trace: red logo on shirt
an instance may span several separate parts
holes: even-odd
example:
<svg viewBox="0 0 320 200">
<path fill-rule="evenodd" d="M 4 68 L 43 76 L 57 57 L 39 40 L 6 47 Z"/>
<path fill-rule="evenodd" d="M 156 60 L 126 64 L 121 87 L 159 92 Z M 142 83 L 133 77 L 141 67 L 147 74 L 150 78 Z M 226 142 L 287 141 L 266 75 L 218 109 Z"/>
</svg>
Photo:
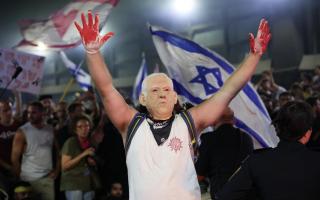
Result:
<svg viewBox="0 0 320 200">
<path fill-rule="evenodd" d="M 172 152 L 174 150 L 176 152 L 180 150 L 181 148 L 182 150 L 182 141 L 178 138 L 175 137 L 171 139 L 168 145 L 171 149 Z"/>
</svg>

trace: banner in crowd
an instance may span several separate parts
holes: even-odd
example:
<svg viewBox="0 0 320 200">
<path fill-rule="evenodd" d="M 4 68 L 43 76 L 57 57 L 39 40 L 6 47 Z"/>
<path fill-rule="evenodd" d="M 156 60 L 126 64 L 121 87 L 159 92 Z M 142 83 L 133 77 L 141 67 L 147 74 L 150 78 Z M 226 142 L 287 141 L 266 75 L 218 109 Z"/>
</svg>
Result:
<svg viewBox="0 0 320 200">
<path fill-rule="evenodd" d="M 80 37 L 74 25 L 74 21 L 81 21 L 81 13 L 87 13 L 88 10 L 92 10 L 94 14 L 99 14 L 100 18 L 100 25 L 104 25 L 108 15 L 113 7 L 117 4 L 119 0 L 73 0 L 60 10 L 53 13 L 49 18 L 42 20 L 23 20 L 19 23 L 23 39 L 15 48 L 25 51 L 36 50 L 41 46 L 45 46 L 49 50 L 56 50 L 58 51 L 67 48 L 71 48 L 75 47 L 80 44 Z"/>
<path fill-rule="evenodd" d="M 145 58 L 145 54 L 143 52 L 142 57 L 142 62 L 140 66 L 140 68 L 136 77 L 133 87 L 132 99 L 135 105 L 137 105 L 139 101 L 139 97 L 141 92 L 142 87 L 142 83 L 145 78 L 148 74 L 147 71 L 147 67 Z"/>
<path fill-rule="evenodd" d="M 202 47 L 198 44 L 190 40 L 181 37 L 155 26 L 150 26 L 150 31 L 152 35 L 155 46 L 162 61 L 174 83 L 175 89 L 180 96 L 183 102 L 187 101 L 195 105 L 200 103 L 204 100 L 215 94 L 222 86 L 227 78 L 232 74 L 235 69 L 229 62 L 215 52 L 206 48 Z M 271 120 L 265 107 L 262 101 L 257 93 L 251 83 L 248 83 L 231 102 L 230 107 L 234 110 L 236 121 L 236 126 L 250 135 L 253 139 L 255 149 L 270 147 L 275 147 L 278 141 L 274 128 L 271 124 Z"/>
<path fill-rule="evenodd" d="M 66 67 L 77 82 L 81 88 L 82 90 L 87 91 L 91 88 L 92 88 L 91 80 L 91 76 L 86 72 L 82 69 L 81 68 L 82 63 L 83 65 L 83 61 L 82 61 L 77 65 L 68 58 L 64 52 L 60 51 L 60 55 L 63 62 Z"/>
<path fill-rule="evenodd" d="M 8 85 L 7 89 L 30 93 L 35 94 L 39 94 L 43 75 L 44 63 L 45 58 L 43 57 L 16 51 L 9 49 L 0 49 L 0 87 L 4 88 Z M 12 78 L 17 71 L 18 68 L 22 69 L 22 70 L 15 79 Z M 9 84 L 10 80 L 12 82 Z"/>
</svg>

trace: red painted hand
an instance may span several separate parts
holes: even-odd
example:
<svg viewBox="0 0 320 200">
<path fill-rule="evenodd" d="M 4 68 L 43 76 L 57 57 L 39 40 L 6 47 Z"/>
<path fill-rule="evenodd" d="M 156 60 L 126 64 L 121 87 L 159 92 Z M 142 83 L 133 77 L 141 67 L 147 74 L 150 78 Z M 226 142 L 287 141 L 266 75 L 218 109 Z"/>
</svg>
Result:
<svg viewBox="0 0 320 200">
<path fill-rule="evenodd" d="M 91 12 L 89 9 L 88 14 L 88 22 L 87 24 L 86 19 L 84 13 L 81 14 L 81 18 L 83 27 L 81 28 L 79 24 L 75 21 L 75 25 L 82 39 L 82 42 L 88 54 L 94 54 L 98 52 L 100 48 L 108 39 L 114 35 L 114 33 L 110 32 L 104 35 L 105 36 L 100 36 L 99 31 L 99 19 L 98 15 L 95 15 L 95 19 L 93 22 L 93 17 Z"/>
<path fill-rule="evenodd" d="M 271 38 L 271 35 L 268 22 L 264 19 L 261 19 L 256 38 L 253 37 L 255 36 L 251 33 L 249 33 L 249 38 L 250 50 L 252 53 L 262 55 L 266 50 L 269 42 Z"/>
</svg>

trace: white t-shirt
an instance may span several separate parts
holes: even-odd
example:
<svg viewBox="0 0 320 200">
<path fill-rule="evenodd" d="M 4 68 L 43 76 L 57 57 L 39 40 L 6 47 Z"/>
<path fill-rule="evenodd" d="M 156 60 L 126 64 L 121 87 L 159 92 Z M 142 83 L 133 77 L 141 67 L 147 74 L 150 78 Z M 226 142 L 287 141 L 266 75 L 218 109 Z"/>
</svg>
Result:
<svg viewBox="0 0 320 200">
<path fill-rule="evenodd" d="M 20 178 L 25 181 L 33 181 L 43 177 L 47 175 L 52 169 L 52 150 L 54 138 L 52 126 L 46 125 L 43 129 L 38 129 L 34 127 L 29 123 L 27 123 L 20 128 L 23 132 L 25 136 L 27 145 L 25 152 L 23 153 L 21 165 L 21 171 Z"/>
<path fill-rule="evenodd" d="M 129 187 L 129 194 L 130 200 L 200 200 L 201 198 L 200 190 L 194 165 L 190 151 L 191 145 L 188 131 L 188 127 L 180 115 L 176 115 L 172 125 L 171 131 L 168 139 L 162 144 L 158 146 L 146 120 L 143 121 L 139 127 L 132 140 L 128 151 L 126 160 L 128 169 Z"/>
</svg>

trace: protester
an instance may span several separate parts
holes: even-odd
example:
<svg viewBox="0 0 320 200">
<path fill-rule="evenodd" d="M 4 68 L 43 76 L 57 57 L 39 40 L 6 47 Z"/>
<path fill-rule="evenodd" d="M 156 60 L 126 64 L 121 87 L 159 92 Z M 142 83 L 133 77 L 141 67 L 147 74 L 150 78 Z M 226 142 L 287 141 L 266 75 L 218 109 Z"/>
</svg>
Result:
<svg viewBox="0 0 320 200">
<path fill-rule="evenodd" d="M 20 181 L 15 185 L 14 190 L 14 200 L 30 200 L 38 198 L 33 196 L 32 195 L 32 187 L 30 183 L 29 182 L 21 181 Z"/>
<path fill-rule="evenodd" d="M 72 121 L 71 127 L 75 135 L 67 140 L 64 144 L 61 153 L 62 154 L 61 161 L 62 170 L 61 181 L 60 187 L 61 191 L 65 191 L 66 198 L 67 200 L 80 199 L 90 200 L 94 199 L 95 194 L 93 186 L 91 180 L 91 174 L 90 167 L 94 167 L 96 163 L 92 156 L 96 153 L 94 148 L 90 146 L 89 133 L 91 125 L 91 121 L 88 117 L 84 115 L 80 115 L 75 117 Z"/>
<path fill-rule="evenodd" d="M 222 115 L 216 123 L 214 127 L 216 129 L 212 132 L 208 132 L 201 135 L 201 144 L 199 150 L 199 156 L 196 163 L 196 167 L 198 176 L 202 178 L 209 177 L 210 183 L 210 190 L 211 198 L 214 199 L 215 195 L 219 192 L 224 185 L 240 165 L 243 160 L 253 152 L 253 143 L 251 137 L 239 129 L 234 127 L 235 119 L 233 110 L 227 106 Z"/>
<path fill-rule="evenodd" d="M 113 182 L 111 185 L 110 191 L 109 192 L 109 196 L 105 199 L 108 200 L 124 200 L 123 195 L 123 188 L 121 183 L 117 182 Z"/>
<path fill-rule="evenodd" d="M 311 106 L 304 102 L 295 101 L 285 104 L 280 110 L 277 117 L 274 122 L 280 141 L 277 147 L 273 149 L 266 149 L 258 152 L 249 157 L 243 164 L 239 170 L 232 177 L 219 194 L 217 199 L 221 200 L 244 199 L 251 191 L 255 191 L 259 198 L 266 200 L 299 200 L 303 199 L 312 200 L 317 200 L 320 196 L 320 192 L 318 189 L 320 178 L 320 167 L 319 152 L 311 151 L 304 146 L 309 141 L 311 134 L 314 115 Z"/>
<path fill-rule="evenodd" d="M 59 154 L 56 154 L 56 158 L 53 158 L 53 150 L 55 147 L 55 152 L 59 152 L 59 148 L 55 138 L 53 128 L 45 123 L 45 110 L 43 106 L 40 102 L 32 102 L 27 106 L 28 116 L 28 120 L 29 122 L 19 128 L 16 133 L 14 139 L 11 157 L 12 162 L 15 175 L 24 181 L 28 181 L 32 186 L 34 193 L 40 198 L 47 200 L 54 200 L 54 180 L 59 173 L 60 167 L 60 163 Z M 56 167 L 53 166 L 53 160 L 55 160 Z"/>
<path fill-rule="evenodd" d="M 201 104 L 190 109 L 185 115 L 181 114 L 173 114 L 173 110 L 174 106 L 177 102 L 177 95 L 173 88 L 173 84 L 170 78 L 163 73 L 159 73 L 148 76 L 144 81 L 142 85 L 142 92 L 139 98 L 140 103 L 146 107 L 148 111 L 148 115 L 142 115 L 142 124 L 137 128 L 135 136 L 126 134 L 131 121 L 136 121 L 136 117 L 141 116 L 136 110 L 128 105 L 112 84 L 112 77 L 105 64 L 102 56 L 99 52 L 99 49 L 114 33 L 108 33 L 103 36 L 99 36 L 99 17 L 95 15 L 95 21 L 90 10 L 88 16 L 88 24 L 84 14 L 81 15 L 83 27 L 76 23 L 75 24 L 82 38 L 83 44 L 86 50 L 87 61 L 91 75 L 96 84 L 102 98 L 106 112 L 113 123 L 123 137 L 123 141 L 127 142 L 127 162 L 129 181 L 129 195 L 131 200 L 182 199 L 187 200 L 195 199 L 200 200 L 200 191 L 190 149 L 191 143 L 188 131 L 188 124 L 184 121 L 185 117 L 189 119 L 189 124 L 194 122 L 195 132 L 199 132 L 203 129 L 212 124 L 219 118 L 224 109 L 247 82 L 253 73 L 262 55 L 266 50 L 269 41 L 271 36 L 268 24 L 266 20 L 261 20 L 256 39 L 251 33 L 250 35 L 250 53 L 243 63 L 225 83 L 219 92 Z"/>
</svg>

